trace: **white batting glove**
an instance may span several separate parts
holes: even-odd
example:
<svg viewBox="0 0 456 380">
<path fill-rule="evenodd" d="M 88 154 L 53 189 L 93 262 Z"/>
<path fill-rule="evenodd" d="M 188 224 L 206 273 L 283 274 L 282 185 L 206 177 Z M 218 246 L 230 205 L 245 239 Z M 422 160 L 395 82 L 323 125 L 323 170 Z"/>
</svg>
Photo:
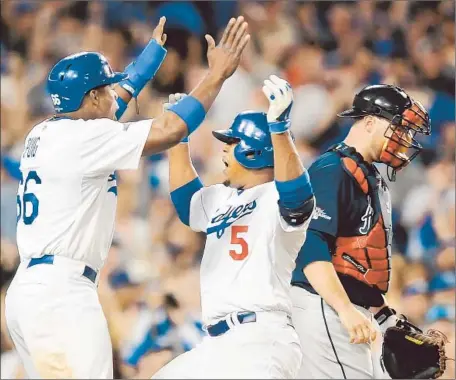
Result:
<svg viewBox="0 0 456 380">
<path fill-rule="evenodd" d="M 293 101 L 293 93 L 290 84 L 286 81 L 272 74 L 270 78 L 264 81 L 263 92 L 268 99 L 269 103 L 269 109 L 267 113 L 267 119 L 269 123 L 280 121 L 280 122 L 289 120 L 289 116 Z"/>
<path fill-rule="evenodd" d="M 170 93 L 168 102 L 164 103 L 163 106 L 163 110 L 165 111 L 169 109 L 172 105 L 178 102 L 184 98 L 188 94 L 181 93 L 177 93 L 175 94 L 171 94 Z"/>
</svg>

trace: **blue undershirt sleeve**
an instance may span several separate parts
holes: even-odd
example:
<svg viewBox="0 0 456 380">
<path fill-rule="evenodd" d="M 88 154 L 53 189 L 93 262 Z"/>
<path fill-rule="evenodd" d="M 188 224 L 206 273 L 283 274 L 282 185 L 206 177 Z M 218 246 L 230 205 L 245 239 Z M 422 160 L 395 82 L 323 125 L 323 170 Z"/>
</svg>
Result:
<svg viewBox="0 0 456 380">
<path fill-rule="evenodd" d="M 2 164 L 5 169 L 10 176 L 15 179 L 20 181 L 22 178 L 22 174 L 20 168 L 20 161 L 18 161 L 6 155 L 2 155 Z"/>
<path fill-rule="evenodd" d="M 282 217 L 289 225 L 296 226 L 301 225 L 309 219 L 314 209 L 314 202 L 312 184 L 311 186 L 309 175 L 306 171 L 300 176 L 292 180 L 286 181 L 275 181 L 276 186 L 279 196 L 279 210 Z"/>
<path fill-rule="evenodd" d="M 193 180 L 171 192 L 170 196 L 175 208 L 179 218 L 185 225 L 189 226 L 190 222 L 190 212 L 191 200 L 194 194 L 204 187 L 201 181 L 198 177 Z"/>
</svg>

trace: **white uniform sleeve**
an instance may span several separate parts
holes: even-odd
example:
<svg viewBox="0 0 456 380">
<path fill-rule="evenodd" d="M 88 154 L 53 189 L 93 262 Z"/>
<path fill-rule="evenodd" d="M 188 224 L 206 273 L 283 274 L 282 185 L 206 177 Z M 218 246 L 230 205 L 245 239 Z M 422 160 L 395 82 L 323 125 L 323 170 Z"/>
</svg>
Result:
<svg viewBox="0 0 456 380">
<path fill-rule="evenodd" d="M 232 189 L 221 184 L 214 185 L 202 188 L 192 196 L 190 208 L 189 224 L 191 229 L 198 232 L 206 232 L 207 226 L 209 223 L 211 216 L 214 212 L 218 204 L 232 193 Z"/>
<path fill-rule="evenodd" d="M 144 120 L 136 122 L 122 123 L 105 118 L 86 121 L 82 122 L 80 126 L 81 145 L 80 151 L 83 169 L 84 173 L 96 174 L 101 173 L 110 173 L 115 170 L 136 169 L 138 168 L 143 149 L 151 128 L 152 120 Z"/>
</svg>

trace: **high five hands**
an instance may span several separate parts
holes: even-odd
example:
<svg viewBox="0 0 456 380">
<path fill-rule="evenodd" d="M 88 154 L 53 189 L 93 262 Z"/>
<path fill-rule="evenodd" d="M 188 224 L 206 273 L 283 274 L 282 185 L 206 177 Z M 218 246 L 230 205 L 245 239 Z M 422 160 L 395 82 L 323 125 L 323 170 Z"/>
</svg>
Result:
<svg viewBox="0 0 456 380">
<path fill-rule="evenodd" d="M 237 68 L 239 64 L 241 55 L 243 51 L 250 39 L 250 35 L 247 33 L 248 23 L 244 21 L 244 17 L 240 15 L 237 19 L 232 18 L 225 29 L 220 42 L 216 45 L 213 37 L 207 34 L 205 38 L 208 44 L 207 56 L 209 67 L 212 72 L 217 74 L 224 79 L 229 78 Z"/>
</svg>

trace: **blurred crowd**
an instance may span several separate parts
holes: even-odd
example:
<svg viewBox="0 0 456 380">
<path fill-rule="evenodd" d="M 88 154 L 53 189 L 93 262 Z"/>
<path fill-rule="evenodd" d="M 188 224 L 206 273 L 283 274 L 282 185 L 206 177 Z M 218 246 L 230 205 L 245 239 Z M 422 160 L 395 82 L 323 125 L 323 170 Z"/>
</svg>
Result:
<svg viewBox="0 0 456 380">
<path fill-rule="evenodd" d="M 428 109 L 432 120 L 432 136 L 421 139 L 425 149 L 390 185 L 393 199 L 394 247 L 392 283 L 387 297 L 391 306 L 424 329 L 433 328 L 443 331 L 450 340 L 447 356 L 455 358 L 455 23 L 455 1 L 356 1 L 352 2 L 238 1 L 199 2 L 67 1 L 43 1 L 1 0 L 1 259 L 2 313 L 5 292 L 19 261 L 15 243 L 17 167 L 25 135 L 38 122 L 53 114 L 52 102 L 46 91 L 46 75 L 54 63 L 63 56 L 84 50 L 99 51 L 107 57 L 114 70 L 121 71 L 145 46 L 159 17 L 166 16 L 167 57 L 156 77 L 129 107 L 122 120 L 134 120 L 154 117 L 162 112 L 162 105 L 170 93 L 190 91 L 205 73 L 206 65 L 204 33 L 216 37 L 231 16 L 243 14 L 249 22 L 252 39 L 237 71 L 226 83 L 202 126 L 190 140 L 195 167 L 206 184 L 217 183 L 222 169 L 221 145 L 212 138 L 210 130 L 228 127 L 237 113 L 247 109 L 266 109 L 267 103 L 261 91 L 262 82 L 270 73 L 285 77 L 293 86 L 295 99 L 292 115 L 292 128 L 302 157 L 307 167 L 323 151 L 346 136 L 350 123 L 336 117 L 336 113 L 349 106 L 356 91 L 366 84 L 387 83 L 399 85 Z M 170 203 L 167 185 L 168 167 L 166 153 L 143 159 L 141 170 L 119 172 L 118 207 L 115 237 L 99 286 L 99 295 L 109 323 L 114 349 L 116 378 L 147 378 L 174 356 L 193 347 L 204 334 L 201 327 L 198 268 L 204 244 L 204 236 L 194 233 L 179 222 Z M 1 378 L 22 378 L 22 370 L 1 317 Z M 455 378 L 454 363 L 449 362 L 445 378 Z"/>
</svg>

